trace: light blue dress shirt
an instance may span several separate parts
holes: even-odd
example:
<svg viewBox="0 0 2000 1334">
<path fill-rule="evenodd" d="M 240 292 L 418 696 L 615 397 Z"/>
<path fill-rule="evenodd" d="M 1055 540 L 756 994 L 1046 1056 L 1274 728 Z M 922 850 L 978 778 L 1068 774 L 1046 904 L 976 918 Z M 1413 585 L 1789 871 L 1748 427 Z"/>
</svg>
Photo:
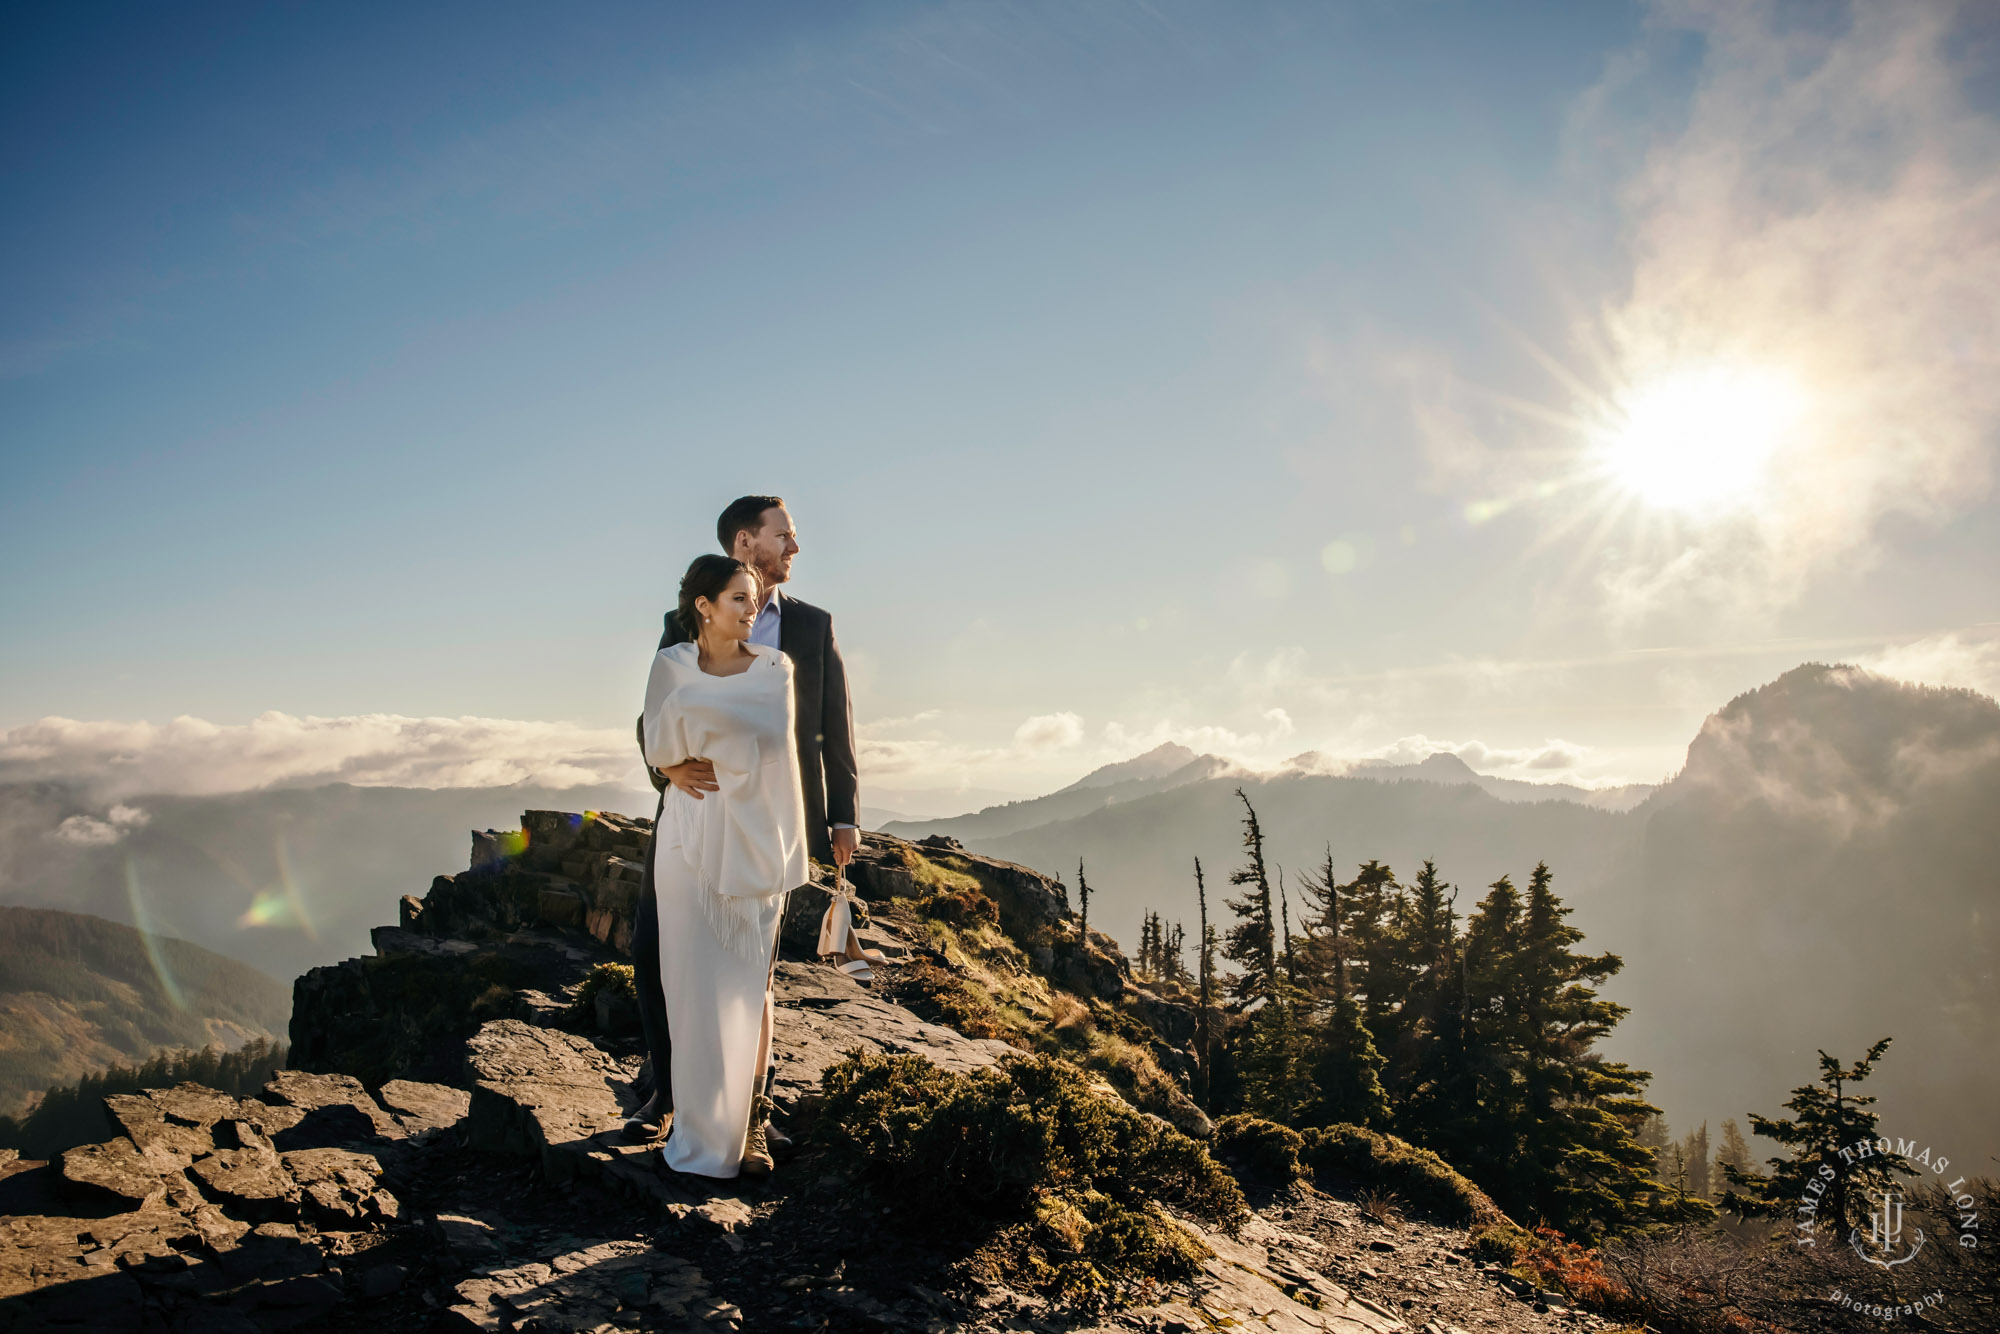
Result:
<svg viewBox="0 0 2000 1334">
<path fill-rule="evenodd" d="M 754 621 L 749 637 L 750 643 L 775 649 L 779 648 L 782 614 L 782 591 L 774 588 Z M 852 823 L 833 823 L 830 827 L 835 829 L 856 828 Z"/>
<path fill-rule="evenodd" d="M 782 592 L 774 588 L 755 618 L 749 637 L 750 643 L 775 649 L 779 647 L 782 612 Z"/>
</svg>

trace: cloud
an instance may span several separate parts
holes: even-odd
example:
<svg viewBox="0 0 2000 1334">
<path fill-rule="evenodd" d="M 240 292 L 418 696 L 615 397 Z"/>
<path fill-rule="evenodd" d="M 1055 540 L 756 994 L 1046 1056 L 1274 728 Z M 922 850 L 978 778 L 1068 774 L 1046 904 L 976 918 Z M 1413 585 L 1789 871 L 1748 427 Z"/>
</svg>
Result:
<svg viewBox="0 0 2000 1334">
<path fill-rule="evenodd" d="M 1434 350 L 1360 347 L 1368 375 L 1400 391 L 1432 485 L 1462 497 L 1464 519 L 1478 525 L 1512 513 L 1563 569 L 1552 602 L 1606 612 L 1618 627 L 1675 620 L 1759 625 L 1825 577 L 1868 568 L 1900 529 L 1940 525 L 1980 504 L 1992 491 L 2000 431 L 2000 121 L 1970 94 L 1963 25 L 1990 21 L 1976 6 L 1868 4 L 1797 6 L 1778 0 L 1656 0 L 1642 42 L 1612 59 L 1603 78 L 1574 108 L 1568 130 L 1571 178 L 1581 192 L 1547 230 L 1569 248 L 1543 259 L 1559 287 L 1596 281 L 1578 231 L 1604 206 L 1616 227 L 1603 298 L 1568 319 L 1574 341 L 1557 352 L 1521 342 L 1562 387 L 1544 401 L 1467 384 L 1453 359 Z M 1604 450 L 1643 403 L 1669 401 L 1673 386 L 1733 385 L 1756 388 L 1727 408 L 1651 419 L 1670 445 L 1650 502 L 1615 477 Z M 1677 474 L 1677 459 L 1702 452 L 1712 411 L 1725 429 L 1765 402 L 1785 405 L 1753 444 L 1771 449 L 1730 501 L 1673 508 L 1657 494 L 1721 479 Z M 1725 470 L 1742 465 L 1741 451 L 1724 449 L 1705 466 Z M 1689 36 L 1702 53 L 1688 84 Z"/>
<path fill-rule="evenodd" d="M 1041 751 L 1070 748 L 1080 743 L 1084 735 L 1083 722 L 1079 715 L 1068 711 L 1030 717 L 1015 730 L 1014 738 L 1017 746 L 1030 751 Z"/>
<path fill-rule="evenodd" d="M 1970 688 L 2000 698 L 2000 642 L 1976 640 L 1953 632 L 1892 646 L 1857 659 L 1857 665 L 1881 675 L 1928 685 Z"/>
<path fill-rule="evenodd" d="M 106 801 L 139 794 L 205 794 L 309 783 L 344 782 L 361 786 L 484 787 L 526 783 L 559 788 L 637 780 L 639 763 L 631 734 L 618 729 L 592 730 L 571 724 L 482 718 L 413 718 L 383 714 L 324 718 L 269 712 L 244 725 L 222 725 L 184 716 L 165 724 L 48 718 L 0 733 L 0 781 L 60 779 L 84 783 Z M 106 821 L 65 822 L 70 842 L 111 841 L 122 830 L 143 822 L 144 812 L 117 806 Z"/>
<path fill-rule="evenodd" d="M 2000 390 L 2000 123 L 1970 102 L 1951 48 L 1960 13 L 1951 5 L 1860 5 L 1811 9 L 1735 0 L 1676 0 L 1656 7 L 1656 34 L 1669 43 L 1693 31 L 1707 50 L 1682 129 L 1655 142 L 1623 194 L 1633 242 L 1629 290 L 1602 314 L 1613 385 L 1638 388 L 1677 368 L 1708 365 L 1760 368 L 1792 380 L 1804 390 L 1804 416 L 1772 462 L 1761 501 L 1739 519 L 1696 529 L 1682 548 L 1628 553 L 1605 572 L 1615 603 L 1638 615 L 1672 599 L 1783 604 L 1820 572 L 1870 561 L 1888 520 L 1938 523 L 1974 505 L 1991 486 Z M 1609 83 L 1643 75 L 1643 64 L 1626 66 Z"/>
<path fill-rule="evenodd" d="M 119 841 L 125 834 L 150 822 L 150 812 L 126 805 L 113 805 L 103 819 L 84 814 L 67 817 L 50 833 L 58 841 L 80 846 L 105 846 Z"/>
</svg>

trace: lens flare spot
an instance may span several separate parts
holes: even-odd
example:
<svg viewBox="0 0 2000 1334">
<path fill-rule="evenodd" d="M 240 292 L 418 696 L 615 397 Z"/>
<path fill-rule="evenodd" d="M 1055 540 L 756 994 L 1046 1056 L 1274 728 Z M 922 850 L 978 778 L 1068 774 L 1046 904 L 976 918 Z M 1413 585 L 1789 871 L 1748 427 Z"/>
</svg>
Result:
<svg viewBox="0 0 2000 1334">
<path fill-rule="evenodd" d="M 238 919 L 238 925 L 247 928 L 283 928 L 300 930 L 310 938 L 316 934 L 306 908 L 303 896 L 291 868 L 286 845 L 281 835 L 275 842 L 275 853 L 279 876 L 277 885 L 256 891 L 249 906 Z"/>
<path fill-rule="evenodd" d="M 246 927 L 262 927 L 287 926 L 295 924 L 295 918 L 290 901 L 281 893 L 265 889 L 255 895 L 251 904 L 238 920 L 240 925 Z"/>
<path fill-rule="evenodd" d="M 166 998 L 176 1010 L 186 1010 L 185 998 L 154 929 L 135 860 L 128 856 L 125 860 L 125 880 L 132 921 L 139 934 L 144 952 Z"/>
</svg>

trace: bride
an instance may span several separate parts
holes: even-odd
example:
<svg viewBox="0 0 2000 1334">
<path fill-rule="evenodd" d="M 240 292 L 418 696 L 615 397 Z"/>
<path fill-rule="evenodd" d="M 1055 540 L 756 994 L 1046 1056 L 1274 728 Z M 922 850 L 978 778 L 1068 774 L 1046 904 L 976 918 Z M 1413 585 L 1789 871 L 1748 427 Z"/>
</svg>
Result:
<svg viewBox="0 0 2000 1334">
<path fill-rule="evenodd" d="M 690 640 L 658 651 L 649 679 L 643 720 L 646 763 L 660 770 L 697 756 L 712 761 L 717 788 L 701 800 L 669 786 L 654 839 L 661 972 L 672 1042 L 669 1077 L 675 1114 L 663 1153 L 674 1170 L 721 1178 L 771 1170 L 763 1130 L 769 1110 L 761 1090 L 771 1042 L 772 1010 L 769 981 L 785 894 L 808 879 L 804 811 L 797 766 L 791 660 L 777 649 L 748 642 L 760 602 L 760 580 L 749 564 L 723 555 L 702 555 L 690 565 L 681 583 L 678 613 Z"/>
</svg>

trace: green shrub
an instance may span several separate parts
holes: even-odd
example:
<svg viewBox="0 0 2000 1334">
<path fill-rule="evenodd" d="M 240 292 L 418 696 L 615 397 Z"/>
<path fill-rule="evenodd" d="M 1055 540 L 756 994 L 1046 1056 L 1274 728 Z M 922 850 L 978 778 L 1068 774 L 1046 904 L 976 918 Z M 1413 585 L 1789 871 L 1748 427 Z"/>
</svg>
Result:
<svg viewBox="0 0 2000 1334">
<path fill-rule="evenodd" d="M 1516 1263 L 1519 1257 L 1532 1243 L 1533 1238 L 1527 1233 L 1508 1221 L 1477 1226 L 1470 1232 L 1470 1245 L 1475 1256 L 1483 1260 L 1501 1263 L 1511 1267 Z"/>
<path fill-rule="evenodd" d="M 1485 1193 L 1433 1153 L 1396 1138 L 1347 1123 L 1304 1131 L 1302 1160 L 1320 1182 L 1389 1189 L 1414 1209 L 1434 1214 L 1457 1226 L 1506 1222 L 1505 1217 Z"/>
<path fill-rule="evenodd" d="M 606 962 L 592 967 L 578 986 L 569 1012 L 573 1019 L 588 1019 L 594 1017 L 596 996 L 606 991 L 636 1003 L 637 999 L 634 968 L 629 964 Z"/>
<path fill-rule="evenodd" d="M 933 890 L 920 899 L 917 905 L 919 912 L 926 916 L 955 926 L 969 928 L 984 924 L 999 926 L 998 905 L 975 883 L 971 885 L 950 885 Z"/>
<path fill-rule="evenodd" d="M 1287 1185 L 1306 1174 L 1300 1157 L 1306 1142 L 1299 1132 L 1273 1122 L 1238 1113 L 1216 1123 L 1212 1144 L 1215 1155 L 1257 1177 Z"/>
<path fill-rule="evenodd" d="M 1227 1231 L 1239 1227 L 1246 1212 L 1240 1189 L 1204 1148 L 1172 1129 L 1094 1093 L 1082 1071 L 1053 1057 L 1024 1055 L 970 1074 L 947 1073 L 917 1055 L 879 1056 L 857 1051 L 825 1072 L 814 1137 L 834 1162 L 888 1187 L 906 1222 L 966 1241 L 974 1268 L 1041 1292 L 1070 1297 L 1149 1279 L 1190 1279 L 1207 1253 L 1197 1240 L 1159 1213 L 1168 1204 Z"/>
</svg>

